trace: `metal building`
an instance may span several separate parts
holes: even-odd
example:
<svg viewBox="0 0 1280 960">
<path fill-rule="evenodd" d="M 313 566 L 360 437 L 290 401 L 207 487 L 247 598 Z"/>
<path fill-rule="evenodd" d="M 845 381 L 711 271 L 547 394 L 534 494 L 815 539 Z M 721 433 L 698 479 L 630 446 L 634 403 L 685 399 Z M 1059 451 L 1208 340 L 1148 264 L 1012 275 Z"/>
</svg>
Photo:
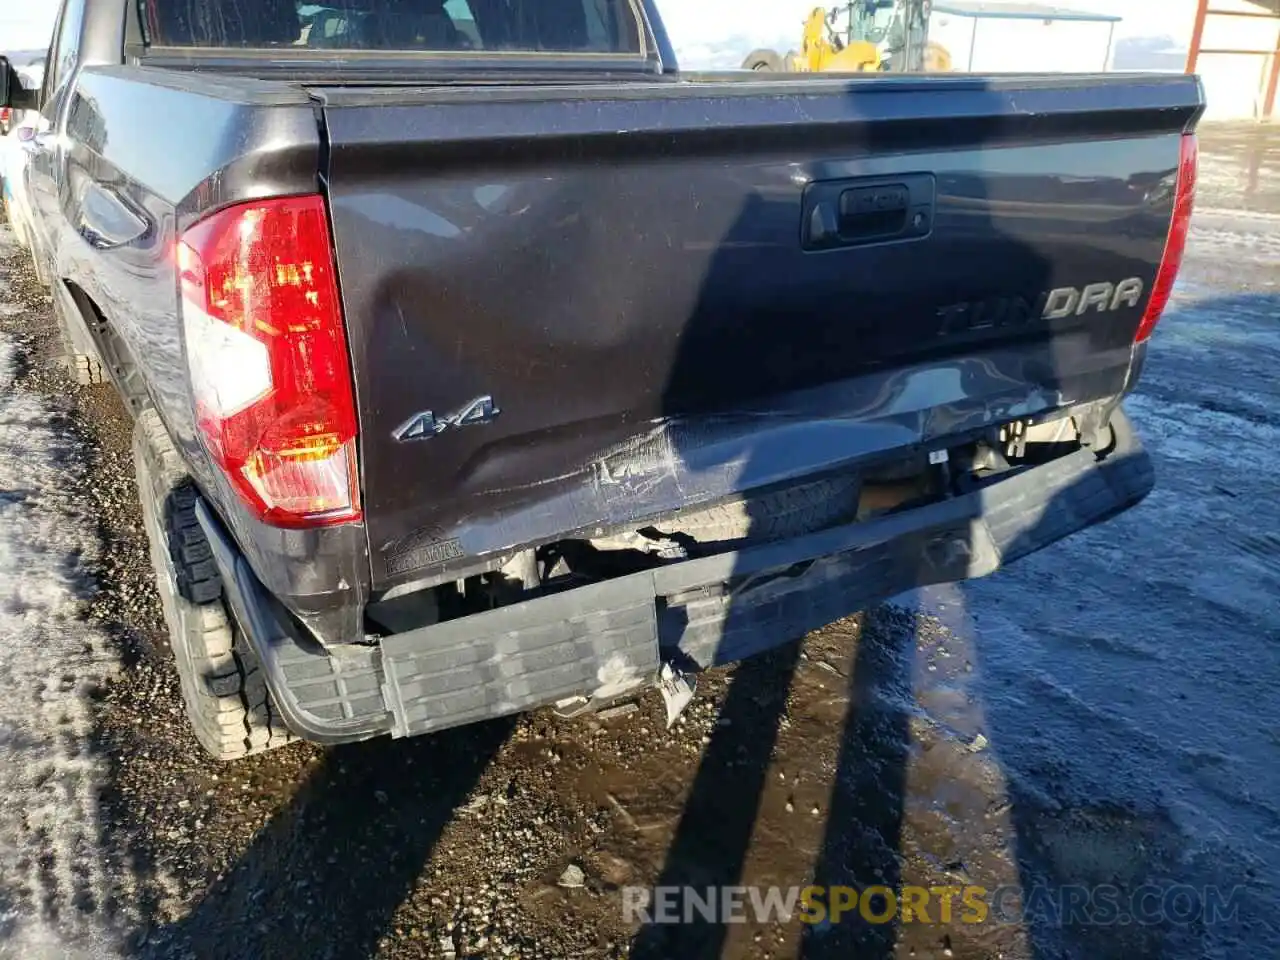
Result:
<svg viewBox="0 0 1280 960">
<path fill-rule="evenodd" d="M 1186 71 L 1201 74 L 1205 84 L 1211 116 L 1272 120 L 1277 117 L 1277 98 L 1280 93 L 1280 0 L 1198 0 Z"/>
</svg>

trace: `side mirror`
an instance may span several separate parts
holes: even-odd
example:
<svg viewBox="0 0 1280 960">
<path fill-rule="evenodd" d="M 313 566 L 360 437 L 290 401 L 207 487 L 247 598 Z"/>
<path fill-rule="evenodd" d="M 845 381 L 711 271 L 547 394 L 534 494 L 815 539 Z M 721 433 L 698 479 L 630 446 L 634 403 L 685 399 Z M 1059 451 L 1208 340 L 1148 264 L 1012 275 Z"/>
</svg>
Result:
<svg viewBox="0 0 1280 960">
<path fill-rule="evenodd" d="M 22 143 L 30 143 L 35 141 L 37 136 L 35 128 L 30 126 L 25 125 L 19 127 L 16 133 L 18 141 Z"/>
</svg>

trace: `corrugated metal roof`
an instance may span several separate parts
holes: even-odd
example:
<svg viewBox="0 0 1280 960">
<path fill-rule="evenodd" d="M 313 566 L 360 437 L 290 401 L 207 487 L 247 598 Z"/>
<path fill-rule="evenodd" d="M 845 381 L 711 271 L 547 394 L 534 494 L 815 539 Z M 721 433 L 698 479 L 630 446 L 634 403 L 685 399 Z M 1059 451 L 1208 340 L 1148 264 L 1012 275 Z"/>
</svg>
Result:
<svg viewBox="0 0 1280 960">
<path fill-rule="evenodd" d="M 935 2 L 932 9 L 936 12 L 965 16 L 984 18 L 1099 21 L 1106 22 L 1120 22 L 1123 18 L 1113 14 L 1098 14 L 1033 2 L 1000 2 L 996 0 L 944 0 Z M 1270 0 L 1279 5 L 1280 0 Z"/>
</svg>

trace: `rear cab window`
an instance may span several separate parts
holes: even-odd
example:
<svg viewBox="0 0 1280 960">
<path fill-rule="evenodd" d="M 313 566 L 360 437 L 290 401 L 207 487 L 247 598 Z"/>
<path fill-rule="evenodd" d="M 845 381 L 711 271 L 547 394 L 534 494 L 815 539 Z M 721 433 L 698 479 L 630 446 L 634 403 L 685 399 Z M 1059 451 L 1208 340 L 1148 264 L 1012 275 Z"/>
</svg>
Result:
<svg viewBox="0 0 1280 960">
<path fill-rule="evenodd" d="M 640 21 L 630 0 L 331 0 L 319 3 L 308 0 L 138 0 L 147 45 L 181 48 L 370 51 L 487 54 L 516 53 L 640 55 L 644 53 Z"/>
</svg>

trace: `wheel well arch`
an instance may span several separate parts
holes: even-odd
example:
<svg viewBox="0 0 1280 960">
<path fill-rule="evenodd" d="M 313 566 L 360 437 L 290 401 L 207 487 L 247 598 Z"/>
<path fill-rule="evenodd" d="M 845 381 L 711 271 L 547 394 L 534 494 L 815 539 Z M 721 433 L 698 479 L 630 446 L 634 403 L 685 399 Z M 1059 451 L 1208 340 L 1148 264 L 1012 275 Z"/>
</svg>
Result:
<svg viewBox="0 0 1280 960">
<path fill-rule="evenodd" d="M 127 344 L 115 331 L 105 313 L 83 287 L 72 280 L 64 278 L 63 282 L 96 349 L 101 360 L 131 416 L 135 419 L 151 402 L 140 371 Z"/>
</svg>

